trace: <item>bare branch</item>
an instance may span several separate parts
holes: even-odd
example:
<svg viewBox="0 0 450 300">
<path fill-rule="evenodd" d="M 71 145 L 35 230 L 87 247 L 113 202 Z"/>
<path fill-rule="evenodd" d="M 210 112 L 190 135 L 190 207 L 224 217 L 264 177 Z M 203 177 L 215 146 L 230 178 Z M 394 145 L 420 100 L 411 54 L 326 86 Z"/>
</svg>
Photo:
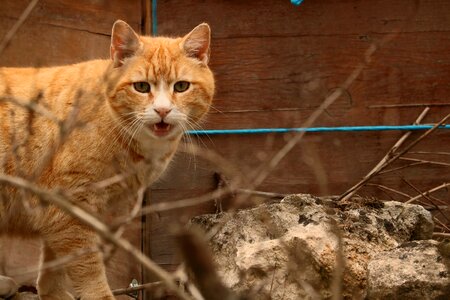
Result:
<svg viewBox="0 0 450 300">
<path fill-rule="evenodd" d="M 239 193 L 262 197 L 274 199 L 281 199 L 287 196 L 287 194 L 276 193 L 260 191 L 245 189 L 237 189 L 236 192 Z"/>
<path fill-rule="evenodd" d="M 432 193 L 439 190 L 443 189 L 450 186 L 450 182 L 446 182 L 448 183 L 443 183 L 443 184 L 429 190 L 417 196 L 411 198 L 407 201 L 404 203 L 411 203 L 425 196 L 427 196 Z"/>
<path fill-rule="evenodd" d="M 37 272 L 41 270 L 54 270 L 62 267 L 68 263 L 76 259 L 85 255 L 92 254 L 100 251 L 99 248 L 85 248 L 83 249 L 79 249 L 75 251 L 70 254 L 54 259 L 54 260 L 42 263 L 39 267 L 33 268 L 28 267 L 17 269 L 9 275 L 13 277 L 21 277 L 25 275 L 31 275 L 33 278 Z"/>
<path fill-rule="evenodd" d="M 159 289 L 165 285 L 162 282 L 158 281 L 159 282 L 155 282 L 147 283 L 132 287 L 117 289 L 113 290 L 112 293 L 117 296 L 120 295 L 126 295 L 137 291 L 146 290 L 151 290 L 156 288 L 160 288 Z"/>
<path fill-rule="evenodd" d="M 450 156 L 450 152 L 441 152 L 425 151 L 410 151 L 409 154 L 419 154 L 436 155 L 441 155 Z"/>
<path fill-rule="evenodd" d="M 33 111 L 50 120 L 54 122 L 55 124 L 59 124 L 60 120 L 50 111 L 46 109 L 46 108 L 35 101 L 26 101 L 18 98 L 6 96 L 2 96 L 1 98 L 0 96 L 0 102 L 10 102 L 16 105 L 27 109 L 31 111 Z"/>
<path fill-rule="evenodd" d="M 186 300 L 191 298 L 186 293 L 180 290 L 177 286 L 172 276 L 143 254 L 129 242 L 125 239 L 119 238 L 112 232 L 109 229 L 106 225 L 84 210 L 68 201 L 63 194 L 53 191 L 53 192 L 43 189 L 32 183 L 21 178 L 2 174 L 0 174 L 0 182 L 10 184 L 16 187 L 24 189 L 35 194 L 44 202 L 55 205 L 70 215 L 96 231 L 102 238 L 128 253 L 135 259 L 151 272 L 163 281 L 165 285 L 179 297 Z"/>
<path fill-rule="evenodd" d="M 385 165 L 390 158 L 393 154 L 405 141 L 411 134 L 413 132 L 408 131 L 390 148 L 386 154 L 374 168 L 359 182 L 340 196 L 339 200 L 345 201 L 351 198 L 359 189 L 362 186 L 373 177 L 388 165 Z M 413 124 L 419 124 L 424 118 L 430 109 L 429 107 L 426 107 L 416 119 Z"/>
<path fill-rule="evenodd" d="M 39 1 L 40 0 L 32 0 L 28 5 L 19 18 L 13 26 L 8 32 L 3 39 L 0 44 L 0 56 L 9 44 L 16 33 L 26 20 L 33 10 Z"/>
<path fill-rule="evenodd" d="M 423 193 L 416 187 L 411 183 L 405 179 L 401 179 L 417 192 L 424 198 L 428 200 L 443 216 L 448 221 L 450 221 L 450 220 L 447 215 L 443 212 L 442 211 L 434 202 L 431 198 Z"/>
<path fill-rule="evenodd" d="M 450 103 L 403 103 L 401 104 L 388 104 L 370 105 L 367 107 L 371 109 L 376 108 L 393 108 L 412 107 L 431 107 L 436 106 L 434 107 L 450 106 Z"/>
<path fill-rule="evenodd" d="M 423 162 L 415 162 L 417 163 L 413 163 L 406 165 L 394 168 L 393 168 L 379 172 L 378 175 L 382 175 L 385 174 L 390 173 L 404 169 L 415 166 L 423 165 L 427 163 Z"/>
<path fill-rule="evenodd" d="M 411 196 L 407 194 L 402 192 L 388 187 L 380 184 L 367 183 L 366 185 L 369 186 L 373 186 L 381 189 L 384 190 L 388 191 L 393 192 L 404 197 L 409 198 L 407 199 L 411 198 Z"/>
<path fill-rule="evenodd" d="M 434 232 L 433 235 L 433 237 L 439 237 L 446 238 L 450 238 L 450 233 L 442 233 Z"/>
<path fill-rule="evenodd" d="M 321 104 L 308 118 L 301 126 L 305 128 L 311 127 L 327 108 L 337 100 L 345 91 L 349 89 L 352 84 L 359 76 L 371 61 L 374 54 L 378 49 L 397 35 L 396 33 L 385 36 L 379 43 L 372 43 L 365 53 L 363 60 L 346 79 L 340 87 L 336 89 L 327 97 L 324 100 Z M 279 163 L 303 138 L 306 132 L 302 131 L 294 135 L 272 158 L 267 165 L 263 166 L 262 170 L 258 171 L 253 183 L 254 188 L 255 187 L 261 184 L 269 174 Z"/>
<path fill-rule="evenodd" d="M 426 160 L 422 159 L 418 159 L 405 157 L 400 157 L 399 160 L 402 160 L 415 162 L 419 162 L 423 164 L 437 165 L 440 166 L 450 166 L 450 163 L 441 162 Z"/>
<path fill-rule="evenodd" d="M 439 123 L 435 124 L 432 128 L 428 130 L 415 140 L 412 142 L 404 149 L 398 153 L 392 156 L 393 152 L 392 149 L 396 150 L 399 146 L 395 147 L 398 143 L 403 143 L 402 138 L 395 144 L 384 158 L 380 162 L 374 169 L 359 182 L 339 197 L 339 201 L 346 201 L 362 186 L 368 181 L 395 161 L 406 153 L 412 148 L 446 122 L 449 117 L 450 119 L 450 114 L 446 115 Z"/>
</svg>

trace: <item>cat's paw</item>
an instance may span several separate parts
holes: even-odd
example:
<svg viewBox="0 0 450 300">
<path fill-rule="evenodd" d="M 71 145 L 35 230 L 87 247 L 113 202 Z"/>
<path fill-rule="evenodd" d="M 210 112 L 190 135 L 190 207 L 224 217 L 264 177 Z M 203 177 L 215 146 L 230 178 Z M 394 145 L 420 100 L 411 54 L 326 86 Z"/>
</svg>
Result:
<svg viewBox="0 0 450 300">
<path fill-rule="evenodd" d="M 30 292 L 22 292 L 24 293 L 19 293 L 15 295 L 12 299 L 13 300 L 38 300 L 40 299 L 38 295 Z"/>
<path fill-rule="evenodd" d="M 0 275 L 0 297 L 4 297 L 5 298 L 9 297 L 13 295 L 17 292 L 18 288 L 18 286 L 16 282 L 11 278 Z"/>
<path fill-rule="evenodd" d="M 74 300 L 75 298 L 68 292 L 64 292 L 66 291 L 57 294 L 47 295 L 40 295 L 40 298 L 37 299 L 46 300 Z"/>
</svg>

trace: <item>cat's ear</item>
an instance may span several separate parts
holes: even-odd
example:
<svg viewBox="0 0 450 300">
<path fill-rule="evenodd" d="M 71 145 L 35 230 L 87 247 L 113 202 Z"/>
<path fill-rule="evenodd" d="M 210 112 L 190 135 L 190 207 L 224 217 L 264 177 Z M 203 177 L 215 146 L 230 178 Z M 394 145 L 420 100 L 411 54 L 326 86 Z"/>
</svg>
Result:
<svg viewBox="0 0 450 300">
<path fill-rule="evenodd" d="M 125 58 L 133 56 L 141 46 L 141 42 L 138 36 L 132 28 L 125 22 L 121 20 L 117 20 L 114 24 L 112 30 L 111 42 L 110 53 L 111 58 L 114 63 L 114 67 L 119 67 L 122 65 Z"/>
<path fill-rule="evenodd" d="M 197 59 L 205 64 L 207 64 L 209 60 L 210 49 L 211 31 L 209 25 L 204 22 L 196 27 L 189 33 L 183 38 L 181 45 L 187 56 L 192 57 Z"/>
</svg>

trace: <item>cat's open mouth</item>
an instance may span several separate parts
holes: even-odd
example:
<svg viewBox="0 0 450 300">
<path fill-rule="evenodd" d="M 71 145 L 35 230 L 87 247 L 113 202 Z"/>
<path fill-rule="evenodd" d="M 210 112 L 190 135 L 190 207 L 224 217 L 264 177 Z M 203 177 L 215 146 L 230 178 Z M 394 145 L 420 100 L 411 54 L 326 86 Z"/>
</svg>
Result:
<svg viewBox="0 0 450 300">
<path fill-rule="evenodd" d="M 163 136 L 167 135 L 170 131 L 172 127 L 171 125 L 166 123 L 162 121 L 153 125 L 153 132 L 158 136 Z"/>
</svg>

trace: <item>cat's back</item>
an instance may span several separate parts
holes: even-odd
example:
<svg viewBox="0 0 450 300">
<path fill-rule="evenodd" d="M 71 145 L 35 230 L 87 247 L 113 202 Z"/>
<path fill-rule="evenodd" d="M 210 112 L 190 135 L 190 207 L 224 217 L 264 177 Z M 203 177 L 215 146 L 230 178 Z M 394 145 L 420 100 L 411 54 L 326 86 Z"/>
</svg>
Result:
<svg viewBox="0 0 450 300">
<path fill-rule="evenodd" d="M 105 78 L 107 77 L 110 63 L 105 60 L 94 60 L 71 65 L 40 68 L 27 68 L 5 67 L 0 68 L 0 125 L 3 130 L 3 138 L 7 137 L 5 131 L 11 132 L 13 128 L 17 131 L 28 128 L 24 127 L 31 117 L 35 127 L 43 128 L 56 125 L 60 121 L 65 120 L 76 107 L 83 108 L 81 113 L 96 111 L 92 109 L 95 101 L 90 101 L 94 99 L 102 101 L 105 90 Z"/>
<path fill-rule="evenodd" d="M 105 60 L 94 60 L 72 65 L 41 68 L 24 68 L 6 67 L 0 68 L 0 161 L 4 162 L 10 160 L 12 151 L 20 145 L 14 145 L 20 142 L 25 144 L 16 151 L 22 163 L 28 166 L 27 169 L 33 169 L 36 160 L 43 156 L 59 137 L 61 121 L 67 120 L 74 111 L 79 110 L 77 117 L 95 119 L 95 114 L 101 114 L 98 111 L 99 103 L 104 100 L 102 96 L 105 90 L 103 82 L 109 67 L 109 62 Z M 0 172 L 12 173 L 2 169 L 9 164 L 3 163 L 0 167 Z M 97 109 L 93 109 L 95 104 Z"/>
<path fill-rule="evenodd" d="M 64 91 L 70 91 L 71 89 L 86 90 L 95 86 L 95 82 L 101 79 L 106 73 L 108 68 L 109 62 L 105 60 L 94 60 L 75 64 L 69 65 L 39 68 L 27 67 L 0 67 L 0 97 L 16 98 L 17 101 L 26 101 L 35 100 L 35 98 L 44 98 L 48 101 L 57 96 Z M 2 99 L 3 102 L 13 101 L 15 99 Z"/>
</svg>

